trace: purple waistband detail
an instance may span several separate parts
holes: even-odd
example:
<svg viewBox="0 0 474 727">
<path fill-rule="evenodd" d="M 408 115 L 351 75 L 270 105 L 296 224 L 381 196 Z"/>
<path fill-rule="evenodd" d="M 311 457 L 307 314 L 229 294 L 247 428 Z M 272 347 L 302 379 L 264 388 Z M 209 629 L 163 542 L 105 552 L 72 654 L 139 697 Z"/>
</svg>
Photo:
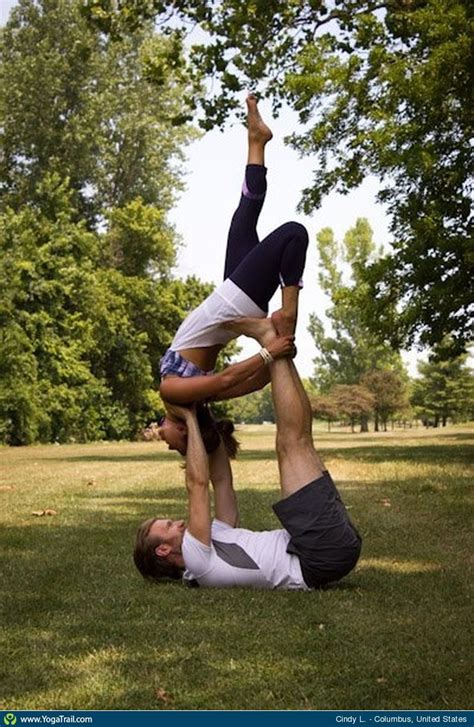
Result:
<svg viewBox="0 0 474 727">
<path fill-rule="evenodd" d="M 259 200 L 264 199 L 265 195 L 265 192 L 261 194 L 252 193 L 248 188 L 245 178 L 243 184 L 242 188 L 242 192 L 243 196 L 249 199 L 254 200 Z"/>
<path fill-rule="evenodd" d="M 283 278 L 281 273 L 279 273 L 279 278 L 281 287 L 286 287 L 286 284 Z M 304 287 L 303 278 L 300 278 L 300 279 L 297 285 L 298 285 L 299 288 L 303 288 Z"/>
</svg>

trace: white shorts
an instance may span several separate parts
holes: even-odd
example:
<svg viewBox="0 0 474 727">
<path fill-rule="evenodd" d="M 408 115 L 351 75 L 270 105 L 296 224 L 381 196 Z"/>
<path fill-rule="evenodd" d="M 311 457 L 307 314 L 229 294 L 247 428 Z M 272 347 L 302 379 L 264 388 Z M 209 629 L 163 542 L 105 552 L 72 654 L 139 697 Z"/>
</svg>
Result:
<svg viewBox="0 0 474 727">
<path fill-rule="evenodd" d="M 228 278 L 200 305 L 187 316 L 179 328 L 170 346 L 171 350 L 177 351 L 189 348 L 208 347 L 218 344 L 224 345 L 237 336 L 235 333 L 221 327 L 222 323 L 241 317 L 265 318 L 267 314 L 245 293 L 232 281 Z"/>
</svg>

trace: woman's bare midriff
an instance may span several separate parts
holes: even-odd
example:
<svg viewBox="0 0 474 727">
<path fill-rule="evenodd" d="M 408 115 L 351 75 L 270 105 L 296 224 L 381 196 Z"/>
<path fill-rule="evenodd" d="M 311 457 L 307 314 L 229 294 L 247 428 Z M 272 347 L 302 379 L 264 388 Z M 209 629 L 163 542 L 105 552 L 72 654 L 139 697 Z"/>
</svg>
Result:
<svg viewBox="0 0 474 727">
<path fill-rule="evenodd" d="M 220 343 L 210 347 L 182 349 L 178 351 L 180 355 L 200 368 L 204 371 L 212 371 L 215 367 L 218 354 L 223 347 Z"/>
</svg>

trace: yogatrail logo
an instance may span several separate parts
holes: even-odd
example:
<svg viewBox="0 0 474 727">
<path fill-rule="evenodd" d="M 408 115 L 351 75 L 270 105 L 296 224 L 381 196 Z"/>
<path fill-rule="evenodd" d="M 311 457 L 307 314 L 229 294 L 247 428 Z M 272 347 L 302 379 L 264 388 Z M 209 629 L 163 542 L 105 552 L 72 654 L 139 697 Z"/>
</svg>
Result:
<svg viewBox="0 0 474 727">
<path fill-rule="evenodd" d="M 8 726 L 12 725 L 12 726 L 16 724 L 17 722 L 17 718 L 15 714 L 13 713 L 9 713 L 5 714 L 3 719 L 3 723 Z"/>
</svg>

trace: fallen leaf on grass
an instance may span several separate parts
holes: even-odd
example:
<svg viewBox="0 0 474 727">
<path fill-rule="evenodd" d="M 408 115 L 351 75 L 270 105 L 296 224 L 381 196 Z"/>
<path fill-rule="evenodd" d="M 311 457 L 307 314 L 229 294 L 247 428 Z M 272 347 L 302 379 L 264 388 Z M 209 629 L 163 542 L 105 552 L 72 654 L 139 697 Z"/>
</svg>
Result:
<svg viewBox="0 0 474 727">
<path fill-rule="evenodd" d="M 96 481 L 93 479 L 91 479 L 86 482 L 86 486 L 91 487 L 95 486 L 96 485 Z"/>
<path fill-rule="evenodd" d="M 1 485 L 0 487 L 0 491 L 10 491 L 15 489 L 14 486 L 10 485 Z"/>
<path fill-rule="evenodd" d="M 42 510 L 32 511 L 32 515 L 39 517 L 46 516 L 53 516 L 57 514 L 57 511 L 56 511 L 52 509 L 44 509 Z"/>
<path fill-rule="evenodd" d="M 386 678 L 380 677 L 376 679 L 376 682 L 380 684 L 384 684 L 388 681 L 385 679 Z"/>
<path fill-rule="evenodd" d="M 389 499 L 385 498 L 381 500 L 377 502 L 379 502 L 385 507 L 391 507 L 391 502 Z"/>
<path fill-rule="evenodd" d="M 169 704 L 172 700 L 171 696 L 163 689 L 158 687 L 155 691 L 155 696 L 157 699 L 165 704 Z"/>
</svg>

